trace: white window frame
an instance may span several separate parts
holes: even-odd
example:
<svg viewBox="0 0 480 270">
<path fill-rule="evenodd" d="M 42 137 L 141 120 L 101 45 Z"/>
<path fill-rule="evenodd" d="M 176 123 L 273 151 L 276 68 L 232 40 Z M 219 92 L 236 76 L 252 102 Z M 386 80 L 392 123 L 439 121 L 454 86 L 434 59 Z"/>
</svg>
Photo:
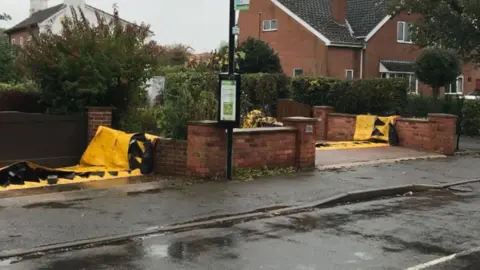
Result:
<svg viewBox="0 0 480 270">
<path fill-rule="evenodd" d="M 278 27 L 278 21 L 275 19 L 271 19 L 269 20 L 263 20 L 262 25 L 262 31 L 265 32 L 277 31 Z M 275 28 L 273 28 L 271 27 L 272 23 L 273 20 L 276 24 Z M 268 27 L 266 27 L 266 23 L 268 23 Z"/>
<path fill-rule="evenodd" d="M 448 92 L 444 93 L 447 95 L 463 95 L 464 91 L 465 81 L 464 82 L 464 77 L 465 76 L 461 75 L 457 77 L 455 81 L 455 84 L 457 84 L 456 91 L 455 93 L 452 93 L 452 89 L 453 83 L 449 85 L 448 86 Z M 461 78 L 461 91 L 458 91 L 458 86 L 459 86 L 458 82 Z"/>
<path fill-rule="evenodd" d="M 345 79 L 348 80 L 353 80 L 354 78 L 354 70 L 352 69 L 346 69 L 345 72 Z M 351 79 L 348 79 L 348 73 L 351 73 Z"/>
<path fill-rule="evenodd" d="M 294 68 L 293 71 L 292 76 L 295 77 L 299 76 L 303 76 L 304 72 L 302 68 Z M 301 73 L 301 75 L 296 75 L 296 71 L 299 71 L 297 70 L 301 70 L 302 75 Z"/>
<path fill-rule="evenodd" d="M 16 44 L 16 42 L 15 38 L 11 38 L 11 43 L 12 45 Z"/>
<path fill-rule="evenodd" d="M 20 37 L 19 40 L 19 45 L 22 46 L 23 46 L 24 42 L 24 38 L 22 37 Z"/>
<path fill-rule="evenodd" d="M 382 72 L 381 75 L 381 79 L 384 73 L 386 75 L 385 78 L 390 78 L 401 77 L 397 75 L 404 75 L 408 76 L 409 84 L 409 86 L 412 84 L 412 79 L 415 75 L 414 73 L 410 72 Z M 415 87 L 414 91 L 409 87 L 409 91 L 408 94 L 417 95 L 419 94 L 419 83 L 418 79 L 415 79 Z"/>
<path fill-rule="evenodd" d="M 398 43 L 412 44 L 413 43 L 411 39 L 411 30 L 410 33 L 410 39 L 408 42 L 406 39 L 406 27 L 410 25 L 410 23 L 403 21 L 398 21 L 397 23 L 396 38 Z M 403 39 L 399 39 L 398 36 L 399 29 L 399 25 L 402 25 L 403 37 Z"/>
</svg>

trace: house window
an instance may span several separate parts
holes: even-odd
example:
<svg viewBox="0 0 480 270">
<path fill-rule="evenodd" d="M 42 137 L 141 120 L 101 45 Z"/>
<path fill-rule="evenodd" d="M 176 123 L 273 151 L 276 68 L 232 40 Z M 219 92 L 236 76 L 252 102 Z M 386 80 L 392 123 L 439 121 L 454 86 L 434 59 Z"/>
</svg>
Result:
<svg viewBox="0 0 480 270">
<path fill-rule="evenodd" d="M 346 80 L 350 81 L 353 80 L 354 72 L 352 69 L 349 69 L 345 70 L 345 76 Z"/>
<path fill-rule="evenodd" d="M 409 87 L 409 94 L 418 94 L 418 80 L 415 75 L 414 73 L 390 73 L 386 72 L 388 73 L 381 73 L 381 78 L 406 78 L 408 79 Z"/>
<path fill-rule="evenodd" d="M 464 78 L 462 74 L 461 76 L 457 77 L 456 81 L 448 86 L 446 90 L 446 94 L 463 94 L 464 82 Z"/>
<path fill-rule="evenodd" d="M 13 38 L 11 38 L 11 44 L 16 44 L 16 40 Z"/>
<path fill-rule="evenodd" d="M 19 41 L 19 45 L 22 46 L 23 46 L 23 37 L 20 37 Z"/>
<path fill-rule="evenodd" d="M 298 68 L 294 68 L 293 71 L 293 77 L 302 76 L 303 74 L 303 69 Z"/>
<path fill-rule="evenodd" d="M 275 19 L 271 19 L 273 20 L 264 20 L 263 23 L 263 31 L 276 31 L 277 29 L 277 20 Z"/>
<path fill-rule="evenodd" d="M 397 42 L 402 43 L 412 43 L 411 34 L 411 24 L 406 22 L 400 21 L 398 22 L 397 23 Z"/>
</svg>

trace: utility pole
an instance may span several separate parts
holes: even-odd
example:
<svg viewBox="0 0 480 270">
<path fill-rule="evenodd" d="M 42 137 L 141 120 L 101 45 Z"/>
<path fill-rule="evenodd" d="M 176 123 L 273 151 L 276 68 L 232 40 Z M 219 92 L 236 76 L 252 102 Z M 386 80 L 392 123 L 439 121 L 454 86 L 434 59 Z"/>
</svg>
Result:
<svg viewBox="0 0 480 270">
<path fill-rule="evenodd" d="M 229 9 L 229 31 L 228 54 L 228 75 L 229 79 L 234 80 L 235 78 L 235 60 L 234 56 L 235 54 L 234 49 L 235 51 L 235 37 L 233 31 L 235 24 L 235 5 L 234 0 L 230 0 Z M 227 170 L 227 180 L 232 180 L 233 168 L 233 126 L 227 126 L 227 154 L 226 158 L 227 158 L 226 162 Z"/>
</svg>

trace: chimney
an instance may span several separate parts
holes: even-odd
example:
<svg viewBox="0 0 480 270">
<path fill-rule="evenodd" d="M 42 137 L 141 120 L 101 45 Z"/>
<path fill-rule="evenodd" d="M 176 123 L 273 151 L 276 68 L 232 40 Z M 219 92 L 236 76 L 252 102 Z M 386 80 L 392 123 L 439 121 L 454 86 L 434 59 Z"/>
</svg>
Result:
<svg viewBox="0 0 480 270">
<path fill-rule="evenodd" d="M 39 11 L 42 10 L 46 9 L 48 6 L 48 0 L 30 0 L 30 10 L 29 12 L 30 16 L 34 13 Z"/>
<path fill-rule="evenodd" d="M 347 0 L 330 0 L 331 2 L 331 6 L 332 18 L 337 22 L 341 24 L 345 24 L 346 22 L 347 4 Z"/>
</svg>

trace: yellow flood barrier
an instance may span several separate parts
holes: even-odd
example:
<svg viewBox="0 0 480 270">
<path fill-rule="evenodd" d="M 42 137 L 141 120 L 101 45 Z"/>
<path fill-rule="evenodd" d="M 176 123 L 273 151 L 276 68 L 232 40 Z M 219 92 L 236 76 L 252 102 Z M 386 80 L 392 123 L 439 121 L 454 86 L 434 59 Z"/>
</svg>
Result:
<svg viewBox="0 0 480 270">
<path fill-rule="evenodd" d="M 34 187 L 47 185 L 49 182 L 59 184 L 64 184 L 76 182 L 82 182 L 148 174 L 153 170 L 153 146 L 154 142 L 158 137 L 147 134 L 133 134 L 101 126 L 83 154 L 78 165 L 70 167 L 56 168 L 50 168 L 32 163 L 27 161 L 15 163 L 0 169 L 0 184 L 3 188 L 0 187 L 0 191 L 5 190 Z"/>
<path fill-rule="evenodd" d="M 393 125 L 395 120 L 398 116 L 380 117 L 372 115 L 358 115 L 356 119 L 356 124 L 354 136 L 354 141 L 368 141 L 372 140 L 384 142 L 389 142 L 389 137 L 391 125 Z"/>
</svg>

